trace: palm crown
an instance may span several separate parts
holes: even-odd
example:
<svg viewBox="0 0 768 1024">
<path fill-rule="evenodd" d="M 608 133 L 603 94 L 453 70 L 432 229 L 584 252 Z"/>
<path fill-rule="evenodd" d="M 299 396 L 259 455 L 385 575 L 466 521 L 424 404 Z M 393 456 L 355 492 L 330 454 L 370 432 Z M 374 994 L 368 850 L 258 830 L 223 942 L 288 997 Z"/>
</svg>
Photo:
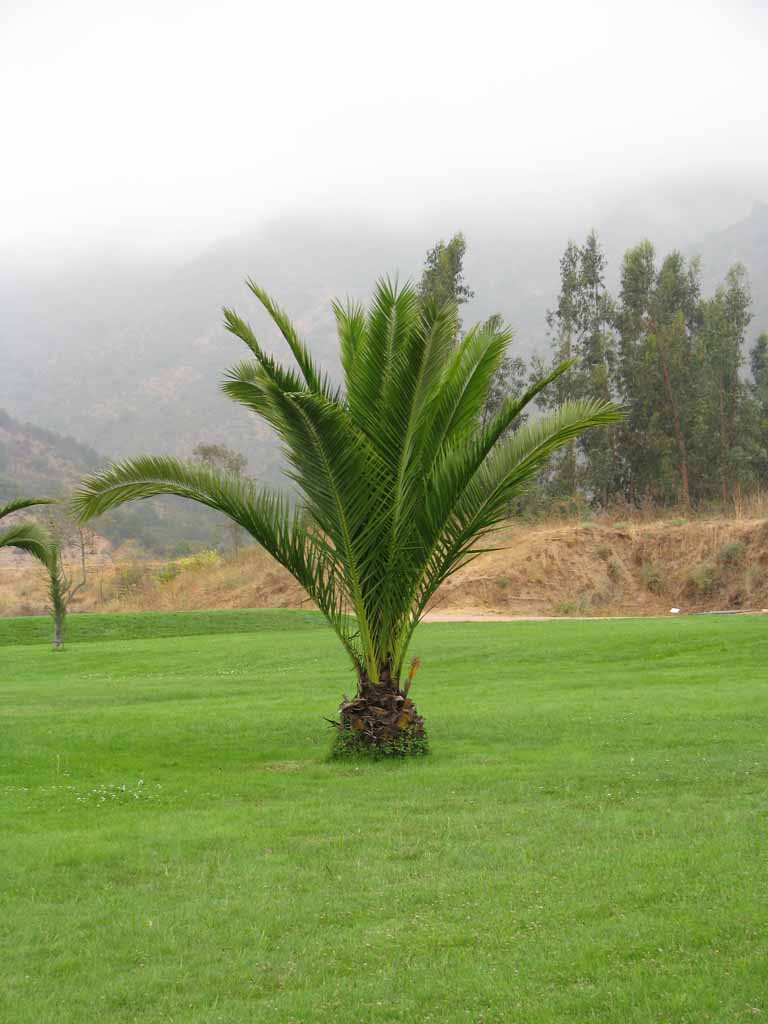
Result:
<svg viewBox="0 0 768 1024">
<path fill-rule="evenodd" d="M 614 405 L 597 401 L 571 402 L 508 435 L 508 429 L 527 404 L 569 365 L 561 365 L 521 395 L 505 399 L 496 413 L 482 422 L 489 387 L 512 335 L 496 321 L 474 327 L 456 344 L 456 307 L 421 302 L 414 288 L 380 280 L 368 311 L 356 303 L 334 304 L 344 382 L 338 388 L 316 364 L 288 317 L 256 283 L 247 282 L 289 344 L 296 366 L 284 367 L 263 349 L 250 326 L 230 309 L 224 311 L 226 328 L 245 342 L 253 356 L 229 370 L 222 386 L 227 395 L 264 418 L 280 437 L 300 498 L 298 504 L 238 477 L 168 457 L 137 457 L 84 480 L 74 499 L 75 512 L 82 521 L 130 500 L 168 493 L 189 498 L 222 512 L 244 528 L 294 576 L 326 616 L 355 665 L 360 683 L 398 687 L 411 636 L 442 582 L 483 550 L 486 536 L 506 518 L 511 502 L 539 472 L 550 454 L 587 428 L 611 423 L 620 415 Z"/>
</svg>

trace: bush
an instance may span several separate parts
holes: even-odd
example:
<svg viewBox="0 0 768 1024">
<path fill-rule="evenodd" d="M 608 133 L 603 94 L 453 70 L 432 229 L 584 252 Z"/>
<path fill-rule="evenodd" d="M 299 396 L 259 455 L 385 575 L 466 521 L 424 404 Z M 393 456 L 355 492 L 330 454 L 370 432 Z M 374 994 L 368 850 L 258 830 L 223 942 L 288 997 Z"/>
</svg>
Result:
<svg viewBox="0 0 768 1024">
<path fill-rule="evenodd" d="M 577 614 L 583 610 L 576 601 L 561 601 L 554 605 L 553 609 L 556 614 L 561 616 L 565 616 Z"/>
<path fill-rule="evenodd" d="M 140 565 L 134 563 L 121 567 L 117 575 L 117 590 L 119 597 L 124 597 L 143 583 L 145 575 L 144 568 Z"/>
<path fill-rule="evenodd" d="M 165 584 L 169 583 L 178 577 L 182 571 L 178 564 L 174 562 L 170 562 L 160 568 L 155 575 L 157 582 L 161 584 Z"/>
<path fill-rule="evenodd" d="M 740 541 L 734 541 L 725 545 L 720 551 L 718 556 L 718 560 L 724 567 L 733 568 L 741 565 L 744 559 L 746 551 L 746 546 L 744 542 Z"/>
<path fill-rule="evenodd" d="M 664 591 L 664 582 L 657 568 L 651 563 L 644 563 L 641 568 L 640 576 L 647 590 L 657 596 L 661 595 Z"/>
<path fill-rule="evenodd" d="M 213 549 L 207 549 L 186 557 L 179 559 L 177 563 L 179 570 L 192 570 L 212 566 L 218 563 L 219 559 L 219 555 L 217 551 Z"/>
<path fill-rule="evenodd" d="M 382 760 L 392 758 L 401 758 L 413 756 L 425 756 L 430 752 L 426 735 L 407 735 L 380 745 L 373 745 L 363 739 L 358 732 L 348 728 L 340 729 L 336 728 L 329 755 L 329 760 Z"/>
<path fill-rule="evenodd" d="M 695 595 L 701 596 L 705 596 L 712 593 L 717 587 L 720 582 L 720 580 L 716 567 L 710 563 L 703 563 L 691 572 L 688 578 L 687 585 L 687 590 Z"/>
<path fill-rule="evenodd" d="M 618 562 L 614 559 L 609 559 L 606 566 L 606 571 L 609 579 L 614 583 L 618 582 L 621 577 L 621 568 Z"/>
</svg>

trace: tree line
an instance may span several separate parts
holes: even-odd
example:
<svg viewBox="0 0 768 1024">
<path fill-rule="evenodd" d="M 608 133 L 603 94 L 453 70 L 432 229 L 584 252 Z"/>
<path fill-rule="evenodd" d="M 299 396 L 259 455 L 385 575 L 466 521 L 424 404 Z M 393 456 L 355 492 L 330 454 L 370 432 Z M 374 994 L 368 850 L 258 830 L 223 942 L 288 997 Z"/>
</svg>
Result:
<svg viewBox="0 0 768 1024">
<path fill-rule="evenodd" d="M 543 411 L 579 399 L 612 400 L 625 408 L 625 421 L 583 434 L 558 453 L 542 477 L 531 501 L 545 508 L 562 501 L 604 507 L 620 502 L 636 505 L 646 502 L 686 508 L 717 504 L 724 507 L 761 486 L 768 476 L 768 332 L 761 333 L 748 351 L 747 331 L 752 319 L 749 281 L 744 267 L 736 263 L 711 295 L 703 294 L 700 263 L 675 250 L 662 258 L 648 240 L 628 250 L 623 256 L 617 295 L 607 287 L 607 259 L 594 230 L 581 245 L 569 241 L 561 258 L 559 293 L 546 317 L 549 351 L 530 360 L 507 358 L 497 374 L 488 398 L 491 405 L 566 359 L 573 364 L 538 400 Z M 460 234 L 429 251 L 421 283 L 421 295 L 441 297 L 449 292 L 459 304 L 473 296 L 463 277 L 464 237 Z"/>
</svg>

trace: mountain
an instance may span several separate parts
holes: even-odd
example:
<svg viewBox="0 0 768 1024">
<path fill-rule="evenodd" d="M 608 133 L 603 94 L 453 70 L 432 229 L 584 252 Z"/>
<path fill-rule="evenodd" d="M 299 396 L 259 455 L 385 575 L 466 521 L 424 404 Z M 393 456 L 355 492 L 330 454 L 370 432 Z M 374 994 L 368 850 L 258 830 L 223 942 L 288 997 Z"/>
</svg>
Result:
<svg viewBox="0 0 768 1024">
<path fill-rule="evenodd" d="M 50 272 L 0 268 L 0 404 L 14 417 L 71 436 L 110 457 L 165 451 L 187 456 L 200 441 L 224 443 L 248 456 L 250 474 L 273 484 L 280 479 L 281 455 L 268 427 L 220 394 L 219 385 L 226 368 L 248 354 L 241 343 L 221 327 L 221 307 L 228 304 L 252 321 L 266 347 L 281 356 L 286 347 L 243 284 L 248 274 L 269 290 L 293 318 L 322 364 L 338 374 L 331 299 L 337 296 L 365 299 L 375 279 L 384 272 L 417 278 L 428 247 L 467 223 L 417 224 L 405 230 L 347 222 L 281 221 L 207 248 L 183 264 L 148 266 L 110 256 Z M 558 292 L 558 263 L 568 235 L 583 239 L 591 223 L 519 219 L 500 209 L 497 221 L 472 226 L 464 275 L 478 297 L 462 311 L 465 324 L 499 311 L 516 329 L 516 353 L 526 356 L 547 349 L 545 314 Z M 723 229 L 737 202 L 724 203 L 715 192 L 707 220 L 705 195 L 685 203 L 677 194 L 652 196 L 649 192 L 603 216 L 611 285 L 615 286 L 623 248 L 656 232 L 660 257 L 672 246 L 667 243 L 680 230 L 679 248 L 701 255 L 707 288 L 720 281 L 733 260 L 743 260 L 750 273 L 755 302 L 754 335 L 768 326 L 768 207 L 759 204 L 746 218 Z M 704 239 L 698 244 L 690 240 L 700 226 Z"/>
<path fill-rule="evenodd" d="M 241 342 L 223 330 L 221 307 L 228 304 L 253 322 L 265 347 L 282 356 L 285 344 L 245 286 L 244 277 L 253 276 L 288 311 L 321 363 L 333 373 L 339 373 L 331 300 L 336 297 L 367 298 L 376 279 L 385 272 L 402 279 L 419 277 L 426 250 L 441 236 L 447 238 L 459 225 L 398 231 L 355 225 L 284 221 L 217 244 L 180 266 L 147 268 L 114 261 L 67 267 L 51 275 L 10 268 L 0 272 L 0 403 L 13 415 L 83 439 L 105 454 L 118 457 L 148 451 L 168 451 L 185 456 L 201 441 L 224 443 L 248 455 L 250 472 L 273 484 L 280 478 L 281 456 L 268 427 L 219 393 L 225 368 L 249 355 Z M 544 343 L 544 312 L 556 287 L 560 237 L 510 225 L 502 233 L 489 226 L 475 232 L 464 270 L 478 297 L 463 313 L 465 323 L 500 311 L 517 328 L 518 350 L 525 355 Z"/>
<path fill-rule="evenodd" d="M 722 281 L 729 267 L 738 262 L 743 263 L 748 272 L 752 289 L 754 314 L 751 333 L 755 336 L 763 331 L 768 331 L 768 203 L 755 203 L 749 216 L 728 228 L 710 235 L 693 250 L 702 259 L 703 282 L 706 290 L 711 290 Z"/>
<path fill-rule="evenodd" d="M 36 496 L 55 496 L 73 484 L 85 474 L 95 472 L 104 465 L 106 460 L 93 449 L 76 441 L 70 436 L 63 436 L 28 423 L 22 424 L 0 408 L 0 502 L 19 495 Z"/>
<path fill-rule="evenodd" d="M 85 475 L 97 471 L 108 463 L 108 459 L 72 438 L 28 423 L 21 423 L 0 408 L 0 504 L 17 496 L 61 498 Z M 193 507 L 179 499 L 166 499 L 139 503 L 119 509 L 98 520 L 98 532 L 116 545 L 130 538 L 138 540 L 144 547 L 157 552 L 182 551 L 185 543 L 190 547 L 212 546 L 221 540 L 220 518 L 210 511 L 201 507 Z"/>
</svg>

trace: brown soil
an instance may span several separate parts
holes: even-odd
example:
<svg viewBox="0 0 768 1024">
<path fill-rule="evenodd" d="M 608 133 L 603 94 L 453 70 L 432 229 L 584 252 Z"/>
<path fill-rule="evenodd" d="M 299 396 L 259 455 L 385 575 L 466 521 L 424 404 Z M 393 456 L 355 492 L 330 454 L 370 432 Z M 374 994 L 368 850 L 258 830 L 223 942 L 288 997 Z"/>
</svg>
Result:
<svg viewBox="0 0 768 1024">
<path fill-rule="evenodd" d="M 559 616 L 615 616 L 668 614 L 671 606 L 686 611 L 761 609 L 768 606 L 768 523 L 763 519 L 725 519 L 693 520 L 667 519 L 640 523 L 602 522 L 591 524 L 554 523 L 511 526 L 497 535 L 498 550 L 482 555 L 451 578 L 440 591 L 428 617 L 434 620 L 533 618 Z M 292 578 L 261 550 L 253 548 L 210 565 L 185 566 L 174 580 L 159 582 L 162 563 L 126 561 L 100 553 L 92 562 L 89 586 L 74 607 L 78 610 L 106 611 L 308 606 L 306 596 Z M 42 572 L 28 557 L 10 558 L 0 558 L 0 612 L 7 615 L 40 613 L 45 606 L 45 583 Z"/>
</svg>

